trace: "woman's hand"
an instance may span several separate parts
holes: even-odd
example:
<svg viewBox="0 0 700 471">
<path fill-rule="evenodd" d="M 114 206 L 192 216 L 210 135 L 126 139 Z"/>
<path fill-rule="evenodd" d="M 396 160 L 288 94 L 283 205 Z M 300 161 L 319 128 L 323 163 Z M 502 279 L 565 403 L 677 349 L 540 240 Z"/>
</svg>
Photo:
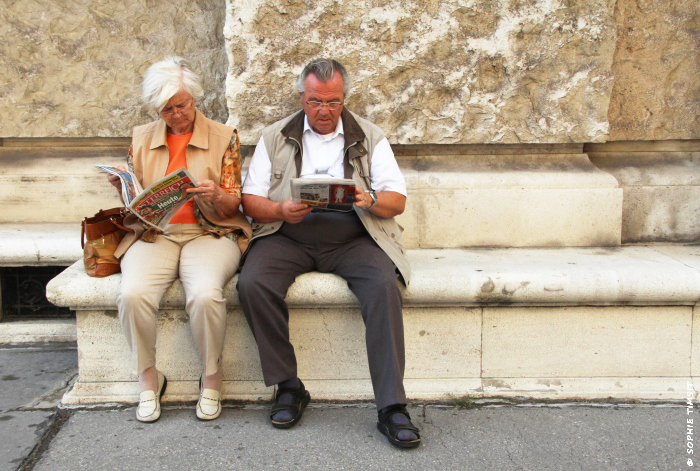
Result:
<svg viewBox="0 0 700 471">
<path fill-rule="evenodd" d="M 121 194 L 122 185 L 119 176 L 110 174 L 107 175 L 107 176 L 109 183 L 113 185 L 120 193 Z M 123 166 L 118 166 L 117 169 L 121 171 L 126 171 L 126 168 Z"/>
<path fill-rule="evenodd" d="M 228 194 L 211 180 L 204 180 L 200 182 L 198 187 L 190 188 L 186 190 L 187 194 L 192 193 L 199 197 L 203 201 L 209 202 L 215 205 L 222 200 L 223 197 Z"/>
<path fill-rule="evenodd" d="M 204 180 L 200 182 L 198 187 L 192 188 L 188 188 L 185 192 L 196 195 L 200 200 L 211 203 L 219 216 L 223 218 L 233 217 L 237 212 L 241 201 L 237 196 L 230 194 L 225 191 L 218 185 L 211 180 Z"/>
</svg>

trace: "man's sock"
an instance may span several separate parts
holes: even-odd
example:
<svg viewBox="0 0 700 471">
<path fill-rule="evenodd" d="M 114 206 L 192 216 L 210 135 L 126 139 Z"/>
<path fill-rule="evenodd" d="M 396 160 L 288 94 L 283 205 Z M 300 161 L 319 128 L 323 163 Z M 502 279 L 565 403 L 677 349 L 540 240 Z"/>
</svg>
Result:
<svg viewBox="0 0 700 471">
<path fill-rule="evenodd" d="M 301 383 L 298 377 L 278 383 L 278 388 L 293 388 L 297 389 L 301 387 Z M 276 422 L 282 422 L 282 423 L 291 421 L 293 417 L 290 412 L 286 411 L 279 411 L 271 418 Z M 294 401 L 294 396 L 290 394 L 281 394 L 277 403 L 282 404 L 290 404 Z"/>
<path fill-rule="evenodd" d="M 390 416 L 389 420 L 395 424 L 406 425 L 410 425 L 411 422 L 407 416 L 401 413 L 395 413 Z M 419 437 L 413 432 L 408 430 L 400 430 L 397 435 L 397 439 L 403 441 L 410 441 L 415 440 Z M 386 408 L 381 410 L 382 412 L 387 409 Z"/>
</svg>

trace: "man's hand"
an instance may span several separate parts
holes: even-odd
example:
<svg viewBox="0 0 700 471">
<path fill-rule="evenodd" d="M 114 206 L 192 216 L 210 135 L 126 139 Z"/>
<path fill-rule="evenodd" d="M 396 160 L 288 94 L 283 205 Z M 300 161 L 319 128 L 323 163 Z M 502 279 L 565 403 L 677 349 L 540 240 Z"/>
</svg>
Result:
<svg viewBox="0 0 700 471">
<path fill-rule="evenodd" d="M 307 214 L 309 214 L 314 209 L 306 204 L 294 203 L 291 199 L 281 203 L 280 209 L 281 215 L 281 219 L 288 223 L 295 224 L 301 222 Z"/>
<path fill-rule="evenodd" d="M 275 222 L 280 220 L 294 224 L 301 222 L 304 218 L 313 208 L 305 204 L 295 203 L 290 200 L 285 201 L 281 203 L 272 201 L 265 197 L 248 194 L 243 194 L 242 196 L 244 215 L 252 218 L 261 223 Z"/>
<path fill-rule="evenodd" d="M 369 209 L 373 202 L 369 192 L 364 191 L 361 187 L 356 186 L 355 202 L 355 206 L 369 211 L 376 216 L 384 218 L 390 218 L 402 214 L 405 208 L 406 197 L 399 193 L 391 191 L 387 191 L 377 192 L 377 204 L 371 209 Z"/>
<path fill-rule="evenodd" d="M 121 194 L 122 185 L 119 176 L 110 174 L 107 175 L 107 176 L 109 183 L 113 185 L 120 193 Z M 118 166 L 117 169 L 121 171 L 126 171 L 126 168 L 123 166 Z"/>
<path fill-rule="evenodd" d="M 355 204 L 358 208 L 367 209 L 372 205 L 373 201 L 369 193 L 365 191 L 360 187 L 356 185 L 355 188 Z"/>
</svg>

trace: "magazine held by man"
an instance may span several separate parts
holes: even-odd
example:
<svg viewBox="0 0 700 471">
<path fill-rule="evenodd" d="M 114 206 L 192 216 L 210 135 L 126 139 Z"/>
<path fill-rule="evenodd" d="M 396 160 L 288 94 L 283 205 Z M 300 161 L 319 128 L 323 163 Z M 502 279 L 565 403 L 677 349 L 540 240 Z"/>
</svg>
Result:
<svg viewBox="0 0 700 471">
<path fill-rule="evenodd" d="M 348 212 L 352 210 L 355 199 L 355 184 L 353 180 L 349 179 L 319 178 L 295 178 L 290 180 L 292 196 L 292 200 L 296 203 L 302 203 L 311 206 L 331 210 Z"/>
<path fill-rule="evenodd" d="M 198 186 L 194 178 L 184 167 L 165 176 L 145 189 L 142 189 L 137 179 L 133 173 L 110 166 L 96 165 L 98 171 L 118 176 L 122 184 L 122 197 L 127 209 L 138 217 L 148 225 L 163 230 L 175 213 L 194 197 L 193 193 L 186 193 L 186 189 Z"/>
</svg>

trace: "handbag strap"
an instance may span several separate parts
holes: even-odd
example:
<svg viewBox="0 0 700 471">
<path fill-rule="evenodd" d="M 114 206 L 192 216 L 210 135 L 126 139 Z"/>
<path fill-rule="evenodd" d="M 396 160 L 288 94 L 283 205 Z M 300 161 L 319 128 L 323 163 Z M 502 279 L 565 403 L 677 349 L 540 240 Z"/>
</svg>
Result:
<svg viewBox="0 0 700 471">
<path fill-rule="evenodd" d="M 132 228 L 127 227 L 119 223 L 115 220 L 113 220 L 113 223 L 114 225 L 122 230 L 127 231 L 125 232 L 135 233 L 135 230 Z"/>
<path fill-rule="evenodd" d="M 81 227 L 81 239 L 80 237 L 81 243 L 81 248 L 84 249 L 85 228 L 85 227 L 87 219 L 86 217 L 82 222 Z"/>
<path fill-rule="evenodd" d="M 118 207 L 107 210 L 101 210 L 96 213 L 93 217 L 88 217 L 84 220 L 89 224 L 93 224 L 98 223 L 102 221 L 108 220 L 114 217 L 122 217 L 127 215 L 125 207 Z"/>
<path fill-rule="evenodd" d="M 83 239 L 85 238 L 89 241 L 95 240 L 100 238 L 104 235 L 120 230 L 128 232 L 135 232 L 134 230 L 123 225 L 123 220 L 126 215 L 124 208 L 115 208 L 114 210 L 100 211 L 95 217 L 89 218 L 85 218 L 82 224 L 81 233 L 81 243 L 84 247 Z M 110 214 L 109 218 L 104 216 Z"/>
</svg>

